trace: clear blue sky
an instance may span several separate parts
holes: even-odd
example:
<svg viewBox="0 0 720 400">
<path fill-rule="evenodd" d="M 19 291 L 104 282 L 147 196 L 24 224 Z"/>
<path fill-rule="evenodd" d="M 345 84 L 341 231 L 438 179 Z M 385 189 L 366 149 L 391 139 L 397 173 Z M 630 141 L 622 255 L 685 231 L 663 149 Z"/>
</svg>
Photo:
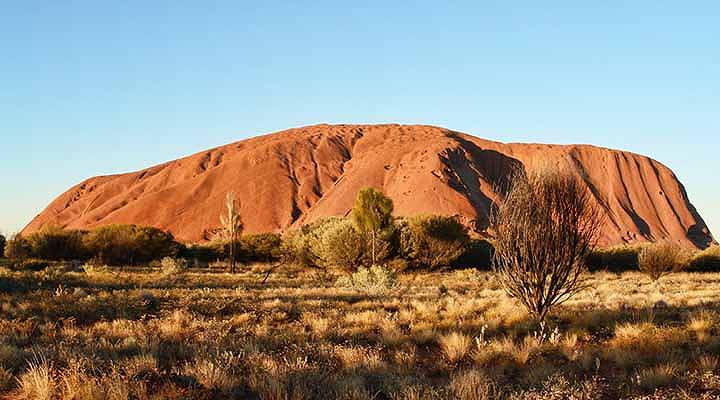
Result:
<svg viewBox="0 0 720 400">
<path fill-rule="evenodd" d="M 0 230 L 8 234 L 18 230 L 59 193 L 89 176 L 134 170 L 261 133 L 315 123 L 422 123 L 438 125 L 496 140 L 594 144 L 647 154 L 671 167 L 687 187 L 691 199 L 714 231 L 720 232 L 718 161 L 720 157 L 720 2 L 683 1 L 466 1 L 352 1 L 277 2 L 243 1 L 26 1 L 4 1 L 0 17 Z"/>
</svg>

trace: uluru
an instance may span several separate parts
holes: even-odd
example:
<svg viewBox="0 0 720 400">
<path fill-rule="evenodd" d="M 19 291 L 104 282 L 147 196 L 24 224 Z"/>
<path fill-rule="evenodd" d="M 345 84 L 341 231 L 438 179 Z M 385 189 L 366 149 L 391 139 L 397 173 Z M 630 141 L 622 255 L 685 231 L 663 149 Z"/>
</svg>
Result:
<svg viewBox="0 0 720 400">
<path fill-rule="evenodd" d="M 63 193 L 29 223 L 22 233 L 34 232 L 47 225 L 84 229 L 115 223 L 129 223 L 153 226 L 170 231 L 182 242 L 206 241 L 218 227 L 226 193 L 233 191 L 239 200 L 246 232 L 281 232 L 325 216 L 348 215 L 359 188 L 370 186 L 383 190 L 394 202 L 396 215 L 435 214 L 454 215 L 478 235 L 486 234 L 490 209 L 500 198 L 497 191 L 510 172 L 517 168 L 528 170 L 550 164 L 570 171 L 581 179 L 606 215 L 601 241 L 604 245 L 669 240 L 703 249 L 715 241 L 705 223 L 691 203 L 683 186 L 669 168 L 650 158 L 637 154 L 587 145 L 564 145 L 501 143 L 439 127 L 420 125 L 323 125 L 292 129 L 247 139 L 135 172 L 90 178 Z"/>
</svg>

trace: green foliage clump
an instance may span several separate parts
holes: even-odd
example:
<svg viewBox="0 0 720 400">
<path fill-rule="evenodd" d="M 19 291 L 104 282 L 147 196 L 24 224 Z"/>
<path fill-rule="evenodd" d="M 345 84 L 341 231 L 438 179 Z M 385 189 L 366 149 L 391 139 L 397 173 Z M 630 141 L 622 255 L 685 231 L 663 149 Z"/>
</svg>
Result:
<svg viewBox="0 0 720 400">
<path fill-rule="evenodd" d="M 331 217 L 318 220 L 288 233 L 282 237 L 282 249 L 286 257 L 300 266 L 325 269 L 333 267 L 354 267 L 359 263 L 363 253 L 362 240 L 348 220 L 338 217 Z"/>
<path fill-rule="evenodd" d="M 604 248 L 595 249 L 589 256 L 587 262 L 588 266 L 591 271 L 602 270 L 619 271 L 635 270 L 639 269 L 638 257 L 642 246 L 622 245 Z"/>
<path fill-rule="evenodd" d="M 311 250 L 310 239 L 314 233 L 316 223 L 304 225 L 298 229 L 292 230 L 287 232 L 282 236 L 281 251 L 284 259 L 297 265 L 302 267 L 311 268 L 318 267 L 316 258 L 314 254 Z"/>
<path fill-rule="evenodd" d="M 224 257 L 222 248 L 216 243 L 202 243 L 198 244 L 192 244 L 182 247 L 178 255 L 186 259 L 191 260 L 198 264 L 209 264 L 215 262 Z"/>
<path fill-rule="evenodd" d="M 411 217 L 402 228 L 400 236 L 401 254 L 418 267 L 433 269 L 445 266 L 449 266 L 465 252 L 465 247 L 470 239 L 466 228 L 453 217 L 435 215 Z"/>
<path fill-rule="evenodd" d="M 86 237 L 85 243 L 90 253 L 96 257 L 101 263 L 109 265 L 130 265 L 147 262 L 168 256 L 172 257 L 178 254 L 181 246 L 176 242 L 171 234 L 156 228 L 133 225 L 109 225 L 92 230 Z"/>
<path fill-rule="evenodd" d="M 0 234 L 0 256 L 1 258 L 4 254 L 5 247 L 6 243 L 6 239 L 4 235 Z"/>
<path fill-rule="evenodd" d="M 352 221 L 355 228 L 358 232 L 365 236 L 369 244 L 371 264 L 374 265 L 380 260 L 379 246 L 378 242 L 383 241 L 383 236 L 387 237 L 389 232 L 393 227 L 393 201 L 378 190 L 373 188 L 363 188 L 358 193 L 352 211 Z"/>
<path fill-rule="evenodd" d="M 358 268 L 357 272 L 350 274 L 352 275 L 342 277 L 336 282 L 336 286 L 349 288 L 373 295 L 386 293 L 397 286 L 397 281 L 396 274 L 391 269 L 384 266 L 374 265 L 369 268 L 363 267 Z"/>
<path fill-rule="evenodd" d="M 76 260 L 85 259 L 88 253 L 84 243 L 84 239 L 87 234 L 87 231 L 75 230 L 68 230 L 55 226 L 49 226 L 26 237 L 28 243 L 30 247 L 30 252 L 33 257 L 48 260 L 60 261 L 63 260 Z"/>
<path fill-rule="evenodd" d="M 714 245 L 702 251 L 697 252 L 689 261 L 687 269 L 688 271 L 709 272 L 720 272 L 720 246 Z"/>
<path fill-rule="evenodd" d="M 239 247 L 240 249 L 241 259 L 248 261 L 254 261 L 269 262 L 274 261 L 280 258 L 281 236 L 275 233 L 258 233 L 256 234 L 250 234 L 242 236 Z"/>
<path fill-rule="evenodd" d="M 334 268 L 348 270 L 354 270 L 356 266 L 361 263 L 364 251 L 364 245 L 362 237 L 358 233 L 353 226 L 352 222 L 342 218 L 330 218 L 319 224 L 310 239 L 310 249 L 319 265 L 324 268 Z"/>
</svg>

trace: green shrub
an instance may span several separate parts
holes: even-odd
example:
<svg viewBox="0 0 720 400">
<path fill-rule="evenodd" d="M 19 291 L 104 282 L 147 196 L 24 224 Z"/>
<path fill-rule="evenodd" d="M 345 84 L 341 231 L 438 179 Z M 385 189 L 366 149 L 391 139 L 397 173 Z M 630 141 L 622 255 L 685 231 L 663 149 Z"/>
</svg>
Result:
<svg viewBox="0 0 720 400">
<path fill-rule="evenodd" d="M 4 235 L 0 234 L 0 256 L 1 258 L 4 254 L 6 242 L 6 239 Z"/>
<path fill-rule="evenodd" d="M 362 237 L 356 231 L 351 221 L 341 218 L 332 218 L 325 221 L 317 227 L 310 239 L 310 249 L 316 259 L 319 266 L 326 269 L 331 268 L 335 268 L 347 270 L 355 270 L 362 261 L 364 246 Z"/>
<path fill-rule="evenodd" d="M 314 268 L 319 268 L 319 261 L 315 255 L 311 248 L 311 243 L 313 239 L 317 234 L 317 229 L 323 223 L 323 219 L 304 226 L 297 229 L 286 232 L 282 237 L 281 250 L 284 259 L 301 267 Z"/>
<path fill-rule="evenodd" d="M 386 293 L 397 286 L 397 279 L 395 273 L 390 269 L 383 266 L 374 265 L 369 268 L 361 267 L 354 273 L 348 276 L 342 277 L 336 282 L 336 286 L 354 289 L 369 294 L 381 294 Z"/>
<path fill-rule="evenodd" d="M 131 265 L 148 262 L 168 256 L 173 257 L 178 254 L 181 246 L 174 240 L 172 234 L 153 227 L 143 227 L 135 225 L 109 225 L 92 230 L 86 237 L 85 243 L 90 253 L 99 259 L 102 263 L 110 265 Z"/>
<path fill-rule="evenodd" d="M 199 244 L 194 244 L 182 247 L 178 255 L 186 259 L 191 260 L 199 264 L 209 264 L 218 260 L 224 257 L 222 248 L 218 243 L 214 243 Z"/>
<path fill-rule="evenodd" d="M 364 254 L 362 249 L 364 241 L 354 230 L 348 220 L 338 217 L 331 217 L 318 220 L 310 224 L 302 226 L 300 229 L 289 232 L 282 237 L 282 252 L 288 260 L 304 267 L 319 268 L 357 266 Z M 344 238 L 349 243 L 340 243 Z M 333 248 L 336 244 L 340 248 Z"/>
<path fill-rule="evenodd" d="M 690 258 L 689 252 L 675 243 L 666 242 L 647 245 L 641 249 L 638 257 L 639 269 L 646 274 L 652 279 L 657 280 L 663 276 L 671 273 L 680 271 L 687 266 Z"/>
<path fill-rule="evenodd" d="M 591 253 L 587 260 L 588 266 L 591 271 L 602 270 L 619 271 L 635 270 L 639 270 L 638 258 L 642 245 L 621 245 L 601 249 L 597 249 Z"/>
<path fill-rule="evenodd" d="M 687 269 L 688 271 L 711 272 L 720 272 L 720 246 L 715 245 L 696 253 L 690 260 Z"/>
<path fill-rule="evenodd" d="M 393 212 L 394 206 L 392 200 L 381 191 L 371 187 L 367 187 L 360 190 L 357 194 L 351 214 L 351 218 L 356 231 L 362 234 L 367 244 L 367 252 L 370 258 L 370 264 L 374 265 L 383 260 L 390 254 L 387 250 L 387 238 L 390 237 L 393 229 Z M 381 246 L 385 248 L 387 254 L 381 254 Z"/>
<path fill-rule="evenodd" d="M 28 241 L 20 234 L 15 234 L 10 240 L 6 242 L 4 253 L 5 257 L 11 259 L 24 259 L 30 257 L 31 253 L 31 247 Z"/>
<path fill-rule="evenodd" d="M 428 216 L 419 216 L 411 218 L 407 221 L 406 225 L 401 227 L 400 232 L 401 253 L 417 267 L 433 269 L 443 266 L 449 266 L 465 252 L 467 244 L 470 240 L 466 229 L 456 218 L 445 216 L 432 215 Z"/>
<path fill-rule="evenodd" d="M 269 262 L 277 260 L 280 258 L 281 245 L 281 235 L 274 233 L 259 233 L 255 234 L 250 234 L 242 236 L 239 247 L 241 255 L 241 259 L 248 261 L 256 261 Z"/>
<path fill-rule="evenodd" d="M 87 258 L 88 252 L 84 244 L 84 238 L 88 232 L 77 230 L 66 230 L 59 227 L 51 226 L 26 236 L 26 239 L 30 247 L 30 253 L 32 257 L 48 260 L 60 261 L 63 260 L 79 260 Z"/>
</svg>

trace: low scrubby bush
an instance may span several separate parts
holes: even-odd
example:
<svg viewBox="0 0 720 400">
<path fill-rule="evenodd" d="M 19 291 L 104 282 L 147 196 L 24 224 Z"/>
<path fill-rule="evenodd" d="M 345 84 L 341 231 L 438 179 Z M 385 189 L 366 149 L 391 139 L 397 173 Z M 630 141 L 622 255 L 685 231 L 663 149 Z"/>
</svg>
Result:
<svg viewBox="0 0 720 400">
<path fill-rule="evenodd" d="M 110 265 L 132 265 L 147 262 L 168 256 L 172 257 L 178 254 L 181 247 L 174 239 L 171 233 L 152 227 L 145 227 L 134 225 L 109 225 L 92 230 L 86 237 L 85 243 L 89 252 L 99 259 L 102 263 Z"/>
<path fill-rule="evenodd" d="M 592 252 L 587 260 L 588 266 L 591 271 L 603 270 L 618 271 L 637 270 L 639 266 L 638 263 L 638 256 L 642 246 L 621 245 L 605 248 L 597 249 Z"/>
<path fill-rule="evenodd" d="M 657 280 L 666 275 L 671 273 L 680 271 L 687 266 L 691 256 L 687 250 L 674 243 L 664 242 L 665 243 L 648 244 L 641 249 L 638 257 L 639 269 L 646 274 L 653 280 Z"/>
<path fill-rule="evenodd" d="M 223 252 L 219 245 L 216 243 L 204 243 L 202 244 L 193 244 L 182 247 L 178 255 L 197 264 L 209 264 L 218 261 L 224 257 Z"/>
<path fill-rule="evenodd" d="M 26 238 L 30 248 L 30 253 L 32 257 L 48 260 L 60 261 L 63 260 L 79 260 L 87 258 L 88 251 L 84 243 L 84 239 L 87 234 L 87 231 L 73 230 L 66 230 L 62 228 L 54 226 L 50 226 L 29 235 Z"/>
<path fill-rule="evenodd" d="M 720 272 L 720 246 L 712 246 L 702 251 L 696 253 L 689 261 L 687 269 L 688 271 L 709 272 Z"/>
<path fill-rule="evenodd" d="M 465 252 L 465 247 L 470 240 L 466 229 L 456 218 L 445 216 L 432 215 L 428 216 L 417 216 L 400 223 L 400 253 L 417 267 L 432 269 L 444 266 L 449 266 Z"/>
<path fill-rule="evenodd" d="M 353 273 L 348 276 L 341 277 L 336 284 L 339 287 L 349 288 L 369 294 L 373 295 L 386 293 L 397 286 L 397 279 L 395 273 L 390 269 L 384 266 L 374 265 L 369 268 L 362 267 L 358 268 L 357 272 Z"/>
<path fill-rule="evenodd" d="M 362 260 L 365 248 L 362 237 L 356 231 L 351 221 L 341 218 L 331 218 L 318 225 L 316 229 L 309 239 L 310 251 L 312 252 L 318 266 L 325 268 L 335 268 L 343 270 L 352 270 L 357 266 L 362 264 Z"/>
<path fill-rule="evenodd" d="M 301 266 L 315 268 L 327 269 L 331 268 L 348 269 L 353 269 L 365 262 L 366 250 L 366 244 L 364 238 L 356 232 L 350 220 L 338 217 L 332 217 L 319 220 L 284 235 L 282 239 L 282 250 L 287 259 Z M 376 245 L 377 254 L 385 254 L 384 250 L 377 251 L 383 245 Z"/>
<path fill-rule="evenodd" d="M 281 241 L 281 235 L 274 233 L 258 233 L 256 234 L 250 234 L 242 236 L 240 242 L 240 259 L 247 261 L 252 261 L 269 262 L 277 260 L 280 258 Z"/>
<path fill-rule="evenodd" d="M 167 256 L 162 259 L 160 263 L 161 267 L 162 273 L 168 275 L 176 274 L 184 272 L 188 267 L 188 263 L 186 259 L 182 258 L 175 258 Z"/>
</svg>

